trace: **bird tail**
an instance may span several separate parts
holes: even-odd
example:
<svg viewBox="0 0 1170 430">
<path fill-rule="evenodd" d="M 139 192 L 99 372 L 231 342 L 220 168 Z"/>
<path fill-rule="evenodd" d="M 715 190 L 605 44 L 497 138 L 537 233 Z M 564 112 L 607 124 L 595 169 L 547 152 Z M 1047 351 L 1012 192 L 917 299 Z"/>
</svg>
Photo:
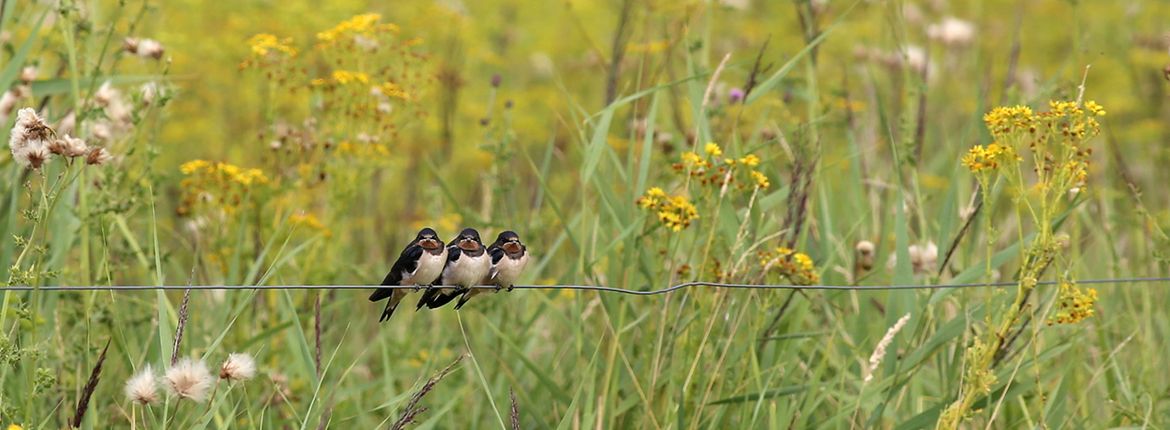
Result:
<svg viewBox="0 0 1170 430">
<path fill-rule="evenodd" d="M 393 314 L 399 304 L 400 304 L 401 300 L 397 300 L 391 299 L 387 303 L 379 320 L 379 322 L 384 322 L 389 320 Z"/>
<path fill-rule="evenodd" d="M 455 310 L 460 310 L 463 306 L 464 304 L 468 302 L 471 297 L 471 295 L 466 293 L 461 296 L 459 300 L 454 307 Z"/>
<path fill-rule="evenodd" d="M 462 287 L 448 293 L 446 292 L 440 292 L 434 295 L 425 305 L 431 309 L 435 309 L 446 305 L 466 291 L 468 290 Z"/>
<path fill-rule="evenodd" d="M 428 304 L 440 293 L 439 289 L 432 286 L 428 286 L 421 296 L 418 302 L 416 307 L 416 311 L 421 309 L 424 307 L 434 308 Z"/>
<path fill-rule="evenodd" d="M 395 289 L 385 288 L 379 288 L 374 291 L 369 297 L 369 301 L 376 302 L 392 296 Z"/>
</svg>

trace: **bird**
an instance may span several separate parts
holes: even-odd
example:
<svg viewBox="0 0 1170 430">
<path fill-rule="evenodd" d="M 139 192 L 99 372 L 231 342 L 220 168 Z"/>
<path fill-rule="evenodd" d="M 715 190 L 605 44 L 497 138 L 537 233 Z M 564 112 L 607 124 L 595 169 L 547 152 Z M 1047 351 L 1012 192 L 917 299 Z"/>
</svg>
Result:
<svg viewBox="0 0 1170 430">
<path fill-rule="evenodd" d="M 428 288 L 423 294 L 416 308 L 420 309 L 424 306 L 433 309 L 440 307 L 448 303 L 461 294 L 480 284 L 490 271 L 491 265 L 490 257 L 482 243 L 478 231 L 472 228 L 464 228 L 460 234 L 449 242 L 447 246 L 447 262 L 436 285 L 454 287 L 456 288 Z"/>
<path fill-rule="evenodd" d="M 528 255 L 526 247 L 521 241 L 517 233 L 510 231 L 504 231 L 499 234 L 496 239 L 488 248 L 488 253 L 491 259 L 491 267 L 488 276 L 480 283 L 486 285 L 495 285 L 497 292 L 505 287 L 510 292 L 528 262 Z M 472 297 L 485 291 L 485 289 L 473 289 L 464 293 L 454 308 L 458 310 Z"/>
<path fill-rule="evenodd" d="M 447 260 L 447 250 L 435 231 L 430 228 L 423 228 L 417 234 L 414 240 L 406 246 L 380 285 L 407 286 L 430 286 L 440 277 Z M 374 291 L 369 298 L 372 303 L 389 298 L 379 321 L 384 322 L 390 318 L 399 304 L 408 293 L 407 289 L 380 288 Z"/>
</svg>

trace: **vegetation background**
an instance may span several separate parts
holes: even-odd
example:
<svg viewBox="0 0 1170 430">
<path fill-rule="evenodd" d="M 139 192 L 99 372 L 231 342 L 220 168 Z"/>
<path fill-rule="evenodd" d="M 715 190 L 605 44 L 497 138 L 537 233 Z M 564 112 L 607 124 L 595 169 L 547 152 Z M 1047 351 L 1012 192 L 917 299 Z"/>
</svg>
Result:
<svg viewBox="0 0 1170 430">
<path fill-rule="evenodd" d="M 362 290 L 67 292 L 0 290 L 0 424 L 32 428 L 372 428 L 412 422 L 414 428 L 565 428 L 918 428 L 950 425 L 939 415 L 956 400 L 972 400 L 959 415 L 965 428 L 1157 428 L 1170 417 L 1165 283 L 1072 286 L 1073 279 L 1168 275 L 1170 152 L 1170 5 L 1157 1 L 791 1 L 525 0 L 373 2 L 33 1 L 0 1 L 0 109 L 7 129 L 23 107 L 34 107 L 56 132 L 80 137 L 114 157 L 95 166 L 58 156 L 36 171 L 0 156 L 0 273 L 9 285 L 146 285 L 375 284 L 420 226 L 433 226 L 444 239 L 471 225 L 489 239 L 505 229 L 517 230 L 534 256 L 523 281 L 533 284 L 594 284 L 645 290 L 687 281 L 863 285 L 1020 281 L 1018 287 L 951 290 L 847 291 L 719 290 L 699 287 L 650 298 L 567 290 L 522 290 L 478 297 L 461 311 L 399 312 L 385 324 Z M 982 117 L 997 106 L 1025 105 L 1045 111 L 1050 100 L 1082 100 L 1104 105 L 1100 134 L 1087 141 L 1087 176 L 1051 216 L 1034 223 L 1019 215 L 1026 202 L 1049 187 L 1035 174 L 1036 188 L 994 186 L 984 197 L 963 158 L 971 147 L 994 142 Z M 254 355 L 259 371 L 253 380 L 214 382 L 211 397 L 199 403 L 170 392 L 149 405 L 136 404 L 123 392 L 127 379 L 148 365 L 163 373 L 181 356 L 208 362 L 213 378 L 233 351 Z M 1038 230 L 1051 224 L 1059 232 L 1056 262 L 1033 279 L 1066 284 L 1026 286 Z M 1012 338 L 996 341 L 988 379 L 971 359 L 1003 319 Z M 1092 316 L 1066 322 L 1072 297 Z"/>
</svg>

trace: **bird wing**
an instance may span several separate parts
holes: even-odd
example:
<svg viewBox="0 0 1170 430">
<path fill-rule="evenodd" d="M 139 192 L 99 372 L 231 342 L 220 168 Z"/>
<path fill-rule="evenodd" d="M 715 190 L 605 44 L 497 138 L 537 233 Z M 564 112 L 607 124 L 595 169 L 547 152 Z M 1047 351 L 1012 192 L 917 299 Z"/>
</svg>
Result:
<svg viewBox="0 0 1170 430">
<path fill-rule="evenodd" d="M 421 247 L 416 244 L 411 244 L 405 248 L 383 280 L 380 285 L 399 285 L 403 278 L 404 273 L 409 274 L 417 270 L 418 261 L 424 251 Z M 369 298 L 370 301 L 378 301 L 391 296 L 394 289 L 377 289 Z"/>
</svg>

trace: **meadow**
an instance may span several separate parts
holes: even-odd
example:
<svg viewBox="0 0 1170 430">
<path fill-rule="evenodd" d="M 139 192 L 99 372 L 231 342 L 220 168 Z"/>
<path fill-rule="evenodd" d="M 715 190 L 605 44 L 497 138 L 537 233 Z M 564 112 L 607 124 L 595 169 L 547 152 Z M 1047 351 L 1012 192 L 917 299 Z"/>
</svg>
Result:
<svg viewBox="0 0 1170 430">
<path fill-rule="evenodd" d="M 1170 276 L 1170 32 L 1170 4 L 1158 1 L 736 0 L 522 0 L 366 2 L 138 0 L 0 0 L 0 118 L 11 148 L 0 159 L 0 425 L 10 429 L 73 428 L 636 428 L 640 429 L 765 428 L 1013 429 L 1163 428 L 1170 420 L 1168 281 L 1096 283 L 1092 280 Z M 694 281 L 810 288 L 730 289 L 700 285 L 650 297 L 549 287 L 479 295 L 461 309 L 414 310 L 414 293 L 387 323 L 368 295 L 421 227 L 433 227 L 443 241 L 472 226 L 489 242 L 501 231 L 516 230 L 532 255 L 522 285 L 595 285 L 646 291 Z M 234 286 L 242 288 L 54 291 L 45 286 Z M 255 289 L 275 285 L 371 285 L 368 289 Z M 968 287 L 864 289 L 891 285 Z"/>
</svg>

